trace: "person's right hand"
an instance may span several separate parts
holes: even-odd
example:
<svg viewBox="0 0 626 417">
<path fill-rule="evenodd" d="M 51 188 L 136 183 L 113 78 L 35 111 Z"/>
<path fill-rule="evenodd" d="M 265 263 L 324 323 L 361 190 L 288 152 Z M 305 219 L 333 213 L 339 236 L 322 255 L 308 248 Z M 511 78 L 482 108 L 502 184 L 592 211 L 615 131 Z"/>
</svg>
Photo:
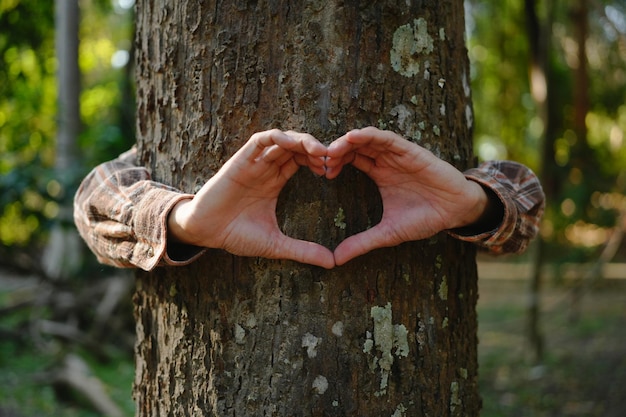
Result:
<svg viewBox="0 0 626 417">
<path fill-rule="evenodd" d="M 307 166 L 318 175 L 325 175 L 324 159 L 327 148 L 311 135 L 295 132 L 282 132 L 277 129 L 254 134 L 201 189 L 192 199 L 182 201 L 175 206 L 168 217 L 168 238 L 182 243 L 211 248 L 220 248 L 236 255 L 260 257 L 275 259 L 288 259 L 328 268 L 335 267 L 333 252 L 316 243 L 291 238 L 283 234 L 279 229 L 276 216 L 276 207 L 278 195 L 286 183 L 301 166 Z"/>
<path fill-rule="evenodd" d="M 349 237 L 338 245 L 334 253 L 336 265 L 341 265 L 356 257 L 377 248 L 394 246 L 404 242 L 428 238 L 443 230 L 458 228 L 474 224 L 490 213 L 491 202 L 485 191 L 478 183 L 466 179 L 462 172 L 425 149 L 392 132 L 369 127 L 351 131 L 335 141 L 327 148 L 326 175 L 329 179 L 335 178 L 346 164 L 351 164 L 369 176 L 378 186 L 383 204 L 383 213 L 381 221 L 370 229 Z"/>
</svg>

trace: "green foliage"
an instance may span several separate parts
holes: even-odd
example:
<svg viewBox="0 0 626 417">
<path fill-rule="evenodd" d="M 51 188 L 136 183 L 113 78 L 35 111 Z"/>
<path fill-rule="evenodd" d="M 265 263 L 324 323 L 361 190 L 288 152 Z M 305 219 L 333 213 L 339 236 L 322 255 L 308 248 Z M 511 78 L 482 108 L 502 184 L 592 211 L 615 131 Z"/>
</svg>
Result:
<svg viewBox="0 0 626 417">
<path fill-rule="evenodd" d="M 93 406 L 80 398 L 71 398 L 66 395 L 65 401 L 61 400 L 60 394 L 48 380 L 51 370 L 58 366 L 58 355 L 43 352 L 30 342 L 20 342 L 15 339 L 3 338 L 0 342 L 0 414 L 14 412 L 21 416 L 58 416 L 95 417 L 101 415 L 93 410 Z M 131 394 L 134 371 L 133 357 L 126 352 L 117 352 L 106 362 L 98 361 L 90 352 L 83 351 L 79 354 L 88 364 L 92 372 L 103 384 L 109 396 L 121 408 L 126 416 L 134 416 L 134 405 Z M 0 326 L 5 327 L 7 319 L 0 321 Z"/>
<path fill-rule="evenodd" d="M 507 158 L 517 160 L 546 175 L 543 180 L 550 194 L 542 233 L 549 243 L 550 259 L 561 262 L 564 257 L 575 256 L 577 260 L 584 260 L 597 255 L 620 211 L 626 209 L 626 147 L 624 143 L 626 131 L 626 6 L 623 2 L 608 1 L 590 3 L 587 19 L 589 26 L 587 44 L 590 107 L 586 119 L 586 139 L 578 131 L 575 118 L 575 73 L 578 69 L 576 31 L 573 8 L 577 2 L 534 1 L 538 16 L 549 27 L 548 52 L 548 83 L 553 95 L 550 112 L 553 129 L 548 133 L 530 90 L 530 49 L 523 1 L 515 0 L 468 1 L 469 51 L 472 67 L 472 89 L 475 112 L 475 147 L 481 159 Z M 554 154 L 546 166 L 541 166 L 543 145 L 546 140 Z M 622 198 L 607 198 L 617 195 Z"/>
<path fill-rule="evenodd" d="M 583 258 L 594 255 L 626 200 L 609 196 L 623 195 L 626 188 L 626 68 L 626 5 L 622 1 L 606 0 L 590 3 L 587 46 L 589 70 L 589 99 L 591 106 L 586 121 L 587 139 L 578 136 L 574 124 L 574 73 L 576 69 L 576 46 L 572 8 L 576 2 L 535 1 L 539 18 L 544 22 L 550 20 L 549 53 L 549 82 L 555 98 L 553 104 L 554 137 L 544 139 L 545 126 L 530 92 L 529 73 L 530 52 L 523 0 L 469 0 L 467 4 L 468 46 L 472 68 L 472 85 L 475 115 L 475 145 L 481 159 L 504 158 L 517 160 L 538 171 L 542 171 L 540 151 L 545 140 L 549 140 L 554 153 L 545 183 L 556 183 L 556 190 L 548 202 L 544 232 L 556 259 L 564 253 L 574 253 Z M 84 128 L 80 138 L 81 164 L 71 173 L 54 173 L 56 121 L 56 95 L 54 41 L 54 3 L 34 0 L 1 0 L 0 5 L 0 57 L 0 195 L 0 246 L 27 245 L 44 241 L 49 226 L 57 220 L 58 206 L 71 198 L 78 182 L 91 167 L 124 151 L 134 143 L 134 109 L 131 69 L 122 63 L 132 45 L 132 16 L 117 1 L 95 0 L 81 2 L 80 63 L 82 74 L 81 115 Z M 591 234 L 592 226 L 597 226 L 595 239 L 579 238 Z"/>
<path fill-rule="evenodd" d="M 114 7 L 110 1 L 102 0 L 81 3 L 80 58 L 82 92 L 80 97 L 82 121 L 84 128 L 80 138 L 81 165 L 68 172 L 54 172 L 57 103 L 56 64 L 54 39 L 54 2 L 31 0 L 2 0 L 0 4 L 0 54 L 2 61 L 0 68 L 0 193 L 0 245 L 5 247 L 42 244 L 50 227 L 58 219 L 59 205 L 69 203 L 80 180 L 94 165 L 115 156 L 134 144 L 133 125 L 127 121 L 133 118 L 132 84 L 128 64 L 118 61 L 118 68 L 112 66 L 112 57 L 130 49 L 132 33 L 132 19 L 127 11 Z"/>
<path fill-rule="evenodd" d="M 483 158 L 494 159 L 510 158 L 537 167 L 537 153 L 527 151 L 537 146 L 538 137 L 532 129 L 531 123 L 535 115 L 529 91 L 528 78 L 528 46 L 524 36 L 524 20 L 523 3 L 519 1 L 506 0 L 504 1 L 473 2 L 468 17 L 471 24 L 471 35 L 469 39 L 468 47 L 472 69 L 472 90 L 475 112 L 475 138 L 477 151 Z"/>
<path fill-rule="evenodd" d="M 50 177 L 49 173 L 43 171 L 53 163 L 54 156 L 55 104 L 55 86 L 54 73 L 55 67 L 53 37 L 54 23 L 50 16 L 54 16 L 54 2 L 41 2 L 5 1 L 0 4 L 0 25 L 5 29 L 0 34 L 0 53 L 4 64 L 0 69 L 0 153 L 4 156 L 0 161 L 0 209 L 4 213 L 0 219 L 0 242 L 5 245 L 26 244 L 41 226 L 46 217 L 54 214 L 54 207 L 46 205 L 50 200 L 46 192 L 45 177 Z"/>
<path fill-rule="evenodd" d="M 111 280 L 100 280 L 91 276 L 88 287 L 79 283 L 75 286 L 56 286 L 42 280 L 15 275 L 9 270 L 2 268 L 0 272 L 0 416 L 68 416 L 85 417 L 102 415 L 95 411 L 95 405 L 76 389 L 59 380 L 62 370 L 67 369 L 66 359 L 69 355 L 80 358 L 81 364 L 79 373 L 102 385 L 104 393 L 127 416 L 134 416 L 134 405 L 131 394 L 134 375 L 134 364 L 132 356 L 132 341 L 133 331 L 130 292 L 118 303 L 105 323 L 97 320 L 98 301 L 103 299 Z M 75 338 L 44 330 L 47 323 L 73 328 Z M 86 301 L 84 306 L 78 307 L 82 300 Z M 123 279 L 131 280 L 130 274 Z"/>
</svg>

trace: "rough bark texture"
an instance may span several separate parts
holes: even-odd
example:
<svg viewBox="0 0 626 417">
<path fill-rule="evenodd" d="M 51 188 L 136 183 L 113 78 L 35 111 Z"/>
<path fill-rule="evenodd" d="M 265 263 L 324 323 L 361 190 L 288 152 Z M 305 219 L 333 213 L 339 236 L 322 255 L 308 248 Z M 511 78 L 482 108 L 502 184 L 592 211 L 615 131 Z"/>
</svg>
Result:
<svg viewBox="0 0 626 417">
<path fill-rule="evenodd" d="M 217 250 L 186 268 L 163 268 L 139 275 L 135 299 L 138 338 L 135 394 L 138 416 L 200 415 L 223 416 L 476 416 L 480 407 L 477 385 L 476 328 L 476 270 L 473 249 L 444 235 L 373 252 L 331 271 L 290 262 L 236 257 Z M 311 1 L 154 1 L 138 1 L 137 67 L 138 71 L 138 139 L 141 162 L 152 169 L 155 179 L 195 192 L 252 133 L 274 127 L 308 132 L 327 143 L 352 128 L 374 125 L 397 131 L 463 169 L 471 159 L 471 111 L 462 1 L 373 2 Z M 334 247 L 343 238 L 378 222 L 382 211 L 379 193 L 366 176 L 349 168 L 338 180 L 328 181 L 301 170 L 282 193 L 277 212 L 285 233 Z"/>
</svg>

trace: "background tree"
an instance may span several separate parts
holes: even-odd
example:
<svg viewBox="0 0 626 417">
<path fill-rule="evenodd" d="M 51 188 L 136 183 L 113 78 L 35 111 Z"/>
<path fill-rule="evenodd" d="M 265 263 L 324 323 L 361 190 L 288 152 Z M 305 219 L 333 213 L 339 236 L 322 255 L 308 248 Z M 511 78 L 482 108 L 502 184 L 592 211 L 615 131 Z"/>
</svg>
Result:
<svg viewBox="0 0 626 417">
<path fill-rule="evenodd" d="M 470 55 L 474 65 L 474 97 L 477 116 L 475 141 L 481 158 L 509 158 L 525 162 L 540 174 L 547 197 L 547 208 L 541 235 L 531 252 L 535 265 L 531 274 L 527 328 L 528 339 L 535 361 L 543 357 L 543 343 L 540 327 L 540 306 L 542 280 L 547 268 L 555 269 L 557 278 L 566 275 L 558 269 L 567 262 L 583 262 L 606 258 L 607 252 L 619 257 L 619 243 L 615 238 L 623 227 L 618 218 L 626 205 L 624 195 L 624 161 L 623 133 L 626 126 L 621 123 L 626 95 L 624 84 L 614 82 L 624 72 L 623 57 L 618 48 L 625 43 L 624 8 L 620 2 L 558 2 L 547 0 L 527 0 L 523 2 L 509 0 L 500 2 L 468 2 L 472 36 Z M 595 266 L 579 276 L 595 276 L 603 270 Z M 621 55 L 622 65 L 605 65 L 600 62 L 613 63 Z M 498 18 L 497 30 L 491 30 L 489 23 Z M 525 37 L 514 35 L 525 32 Z"/>
<path fill-rule="evenodd" d="M 0 57 L 0 161 L 0 264 L 29 271 L 42 272 L 42 248 L 46 246 L 52 225 L 60 225 L 66 229 L 72 227 L 71 216 L 61 215 L 61 208 L 70 206 L 79 180 L 96 164 L 115 157 L 134 143 L 134 94 L 128 73 L 133 67 L 127 64 L 131 50 L 132 14 L 120 6 L 107 0 L 90 0 L 82 2 L 80 20 L 67 35 L 80 38 L 77 64 L 81 77 L 69 77 L 68 86 L 61 88 L 57 85 L 57 69 L 69 64 L 68 60 L 56 58 L 55 35 L 62 33 L 55 28 L 55 8 L 66 2 L 38 2 L 34 0 L 16 0 L 0 4 Z M 79 118 L 83 122 L 73 152 L 80 155 L 79 161 L 54 168 L 61 157 L 56 151 L 57 135 L 66 137 L 67 126 L 57 123 L 57 112 L 61 111 L 57 98 L 59 94 L 68 94 L 69 89 L 80 85 Z M 133 120 L 131 125 L 123 122 L 124 118 Z M 89 257 L 86 267 L 95 264 Z"/>
<path fill-rule="evenodd" d="M 164 268 L 139 275 L 135 298 L 138 339 L 135 393 L 139 416 L 197 413 L 251 415 L 477 415 L 480 405 L 477 388 L 476 327 L 476 272 L 473 248 L 441 234 L 431 239 L 380 250 L 331 271 L 289 262 L 236 257 L 216 250 L 187 268 Z M 242 2 L 142 1 L 137 4 L 137 76 L 139 160 L 151 169 L 155 179 L 194 192 L 256 131 L 274 127 L 306 131 L 328 143 L 351 128 L 375 125 L 395 130 L 464 169 L 472 163 L 471 134 L 472 120 L 462 1 L 428 1 L 410 5 L 403 1 L 347 3 L 330 1 Z M 376 188 L 363 174 L 350 170 L 331 183 L 303 171 L 294 177 L 279 200 L 279 222 L 287 234 L 333 247 L 342 239 L 379 221 L 382 209 Z"/>
<path fill-rule="evenodd" d="M 625 9 L 623 2 L 609 1 L 587 2 L 557 2 L 549 0 L 526 1 L 507 0 L 499 2 L 467 2 L 474 105 L 477 110 L 475 144 L 480 158 L 506 158 L 521 161 L 540 172 L 541 153 L 536 151 L 543 148 L 548 158 L 541 170 L 546 171 L 542 181 L 549 196 L 542 232 L 545 242 L 545 259 L 553 265 L 569 262 L 583 262 L 595 259 L 614 227 L 624 202 L 624 168 L 626 164 L 626 150 L 624 146 L 626 85 L 623 81 L 624 67 L 623 45 L 626 41 Z M 533 59 L 533 42 L 538 28 L 526 27 L 524 4 L 534 6 L 538 23 L 544 26 L 543 52 L 546 56 L 547 90 L 552 98 L 546 105 L 551 119 L 548 124 L 541 117 L 542 111 L 533 97 L 527 70 Z M 540 146 L 544 135 L 546 147 Z M 582 42 L 587 48 L 578 48 Z"/>
<path fill-rule="evenodd" d="M 54 165 L 55 177 L 59 179 L 61 184 L 70 184 L 70 179 L 78 162 L 78 140 L 81 128 L 80 105 L 81 76 L 78 59 L 79 47 L 79 28 L 80 16 L 78 0 L 57 0 L 55 4 L 55 45 L 57 61 L 57 90 L 58 94 L 57 119 L 57 128 Z M 71 277 L 80 267 L 82 261 L 81 252 L 82 247 L 79 236 L 74 228 L 70 227 L 72 216 L 72 207 L 71 200 L 65 199 L 59 210 L 58 220 L 51 231 L 42 264 L 47 275 L 55 279 Z"/>
<path fill-rule="evenodd" d="M 483 280 L 479 305 L 481 385 L 485 415 L 572 413 L 577 404 L 593 405 L 597 415 L 623 414 L 622 393 L 596 390 L 610 380 L 619 388 L 621 364 L 623 341 L 612 344 L 606 339 L 621 337 L 623 303 L 607 302 L 607 297 L 621 297 L 615 280 L 589 280 L 583 284 L 585 298 L 577 323 L 563 323 L 565 311 L 572 305 L 569 296 L 573 274 L 569 262 L 577 263 L 574 272 L 595 278 L 619 269 L 607 262 L 624 262 L 626 255 L 616 218 L 626 209 L 626 147 L 623 140 L 626 129 L 626 7 L 622 0 L 589 1 L 587 48 L 589 108 L 586 118 L 588 152 L 579 152 L 580 140 L 573 130 L 573 94 L 578 45 L 570 8 L 578 2 L 536 0 L 538 15 L 545 22 L 549 5 L 553 9 L 551 23 L 546 29 L 545 40 L 550 49 L 551 86 L 554 93 L 554 143 L 549 148 L 555 172 L 544 178 L 544 187 L 553 184 L 560 190 L 549 203 L 543 227 L 546 268 L 555 279 L 542 285 L 550 297 L 542 305 L 542 320 L 550 360 L 543 363 L 542 378 L 528 380 L 528 363 L 520 359 L 529 353 L 518 336 L 524 333 L 524 309 L 513 302 L 524 284 L 490 298 L 490 290 L 503 289 L 510 280 Z M 53 284 L 41 273 L 41 250 L 47 243 L 50 227 L 58 221 L 60 205 L 71 200 L 76 183 L 67 185 L 54 172 L 57 105 L 54 2 L 31 0 L 0 1 L 0 253 L 0 413 L 27 415 L 92 415 L 85 402 L 39 377 L 63 366 L 68 352 L 79 354 L 106 386 L 106 392 L 132 416 L 134 406 L 128 395 L 133 376 L 132 348 L 134 329 L 126 307 L 111 309 L 111 296 L 130 282 L 117 272 L 98 264 L 88 255 L 84 269 L 69 283 Z M 466 14 L 475 123 L 475 149 L 479 158 L 510 158 L 540 169 L 540 138 L 547 133 L 531 95 L 528 71 L 530 56 L 522 0 L 467 1 Z M 80 46 L 79 63 L 83 79 L 80 105 L 83 128 L 79 143 L 81 158 L 74 179 L 80 179 L 97 163 L 111 159 L 134 144 L 135 121 L 132 82 L 132 12 L 133 0 L 81 0 Z M 525 266 L 528 256 L 500 259 L 508 262 L 498 277 L 508 276 L 510 267 Z M 337 215 L 337 225 L 353 226 Z M 131 301 L 121 291 L 117 293 L 123 303 Z M 588 169 L 576 168 L 582 156 Z M 380 126 L 393 117 L 383 113 Z M 606 311 L 616 304 L 614 317 Z M 594 263 L 588 270 L 584 262 Z"/>
</svg>

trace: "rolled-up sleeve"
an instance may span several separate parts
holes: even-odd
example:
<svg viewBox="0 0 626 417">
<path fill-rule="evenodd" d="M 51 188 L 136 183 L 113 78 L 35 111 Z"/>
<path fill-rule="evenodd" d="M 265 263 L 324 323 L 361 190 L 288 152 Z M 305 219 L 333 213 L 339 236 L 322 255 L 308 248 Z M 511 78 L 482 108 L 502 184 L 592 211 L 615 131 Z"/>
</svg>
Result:
<svg viewBox="0 0 626 417">
<path fill-rule="evenodd" d="M 537 235 L 545 205 L 545 196 L 539 180 L 532 170 L 521 164 L 511 161 L 486 161 L 478 167 L 464 172 L 466 178 L 476 182 L 493 192 L 503 204 L 504 212 L 502 221 L 497 228 L 474 235 L 462 235 L 452 231 L 448 233 L 456 238 L 473 243 L 493 254 L 520 253 L 526 249 L 530 241 Z"/>
<path fill-rule="evenodd" d="M 118 267 L 138 267 L 145 270 L 151 270 L 159 265 L 183 265 L 191 262 L 201 255 L 203 249 L 195 247 L 173 247 L 168 250 L 167 237 L 167 218 L 172 208 L 181 200 L 193 198 L 193 195 L 183 193 L 177 189 L 152 181 L 147 169 L 135 165 L 136 151 L 134 147 L 116 159 L 97 166 L 85 177 L 74 198 L 74 221 L 81 236 L 100 262 Z M 176 253 L 175 257 L 169 254 Z"/>
</svg>

